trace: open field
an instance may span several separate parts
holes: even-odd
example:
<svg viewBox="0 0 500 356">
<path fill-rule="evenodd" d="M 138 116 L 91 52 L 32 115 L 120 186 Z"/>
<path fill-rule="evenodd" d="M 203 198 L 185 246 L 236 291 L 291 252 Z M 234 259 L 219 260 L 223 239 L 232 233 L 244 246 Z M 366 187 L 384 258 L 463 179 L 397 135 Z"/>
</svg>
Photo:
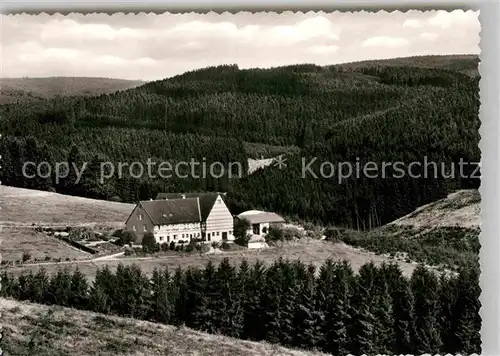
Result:
<svg viewBox="0 0 500 356">
<path fill-rule="evenodd" d="M 49 274 L 55 274 L 58 269 L 67 267 L 71 270 L 77 268 L 92 280 L 98 268 L 108 265 L 113 271 L 120 262 L 125 265 L 138 264 L 144 272 L 150 275 L 155 268 L 165 268 L 174 269 L 180 266 L 184 267 L 191 266 L 203 267 L 209 260 L 218 265 L 226 256 L 233 263 L 239 263 L 243 258 L 252 263 L 259 260 L 269 265 L 280 257 L 294 260 L 298 259 L 307 264 L 311 263 L 319 267 L 326 259 L 331 258 L 335 260 L 348 260 L 355 271 L 364 264 L 372 261 L 376 264 L 380 264 L 385 261 L 390 262 L 389 258 L 378 256 L 372 253 L 359 250 L 345 244 L 312 240 L 314 241 L 292 244 L 286 244 L 281 247 L 257 250 L 234 251 L 200 255 L 195 253 L 188 254 L 184 253 L 175 254 L 159 257 L 129 257 L 125 256 L 113 259 L 101 260 L 70 261 L 70 262 L 27 264 L 21 266 L 9 267 L 8 271 L 17 276 L 24 271 L 31 271 L 36 272 L 43 266 Z M 412 263 L 398 262 L 404 274 L 409 276 L 413 271 L 416 265 Z"/>
<path fill-rule="evenodd" d="M 0 104 L 4 104 L 14 102 L 21 100 L 31 100 L 52 98 L 58 96 L 91 95 L 95 95 L 109 93 L 113 93 L 119 90 L 124 90 L 136 87 L 145 83 L 145 82 L 137 80 L 132 80 L 105 78 L 79 77 L 45 77 L 41 78 L 0 78 Z"/>
<path fill-rule="evenodd" d="M 2 348 L 7 355 L 36 355 L 40 356 L 79 355 L 146 355 L 193 356 L 197 355 L 238 356 L 318 356 L 326 354 L 304 351 L 293 350 L 274 345 L 240 340 L 227 337 L 207 334 L 183 327 L 179 328 L 132 319 L 109 316 L 91 312 L 86 312 L 68 308 L 45 306 L 0 298 L 3 332 Z"/>
<path fill-rule="evenodd" d="M 92 255 L 69 245 L 51 236 L 47 236 L 46 234 L 27 229 L 23 230 L 17 229 L 13 230 L 5 228 L 0 231 L 0 252 L 2 257 L 2 261 L 20 261 L 24 252 L 29 253 L 33 262 L 35 259 L 42 260 L 49 256 L 52 259 L 59 259 L 64 260 L 67 258 L 72 259 L 89 259 Z"/>
<path fill-rule="evenodd" d="M 479 228 L 481 220 L 480 217 L 480 202 L 481 198 L 478 190 L 461 190 L 450 194 L 445 198 L 418 208 L 413 212 L 389 224 L 390 225 L 412 226 L 416 228 L 425 227 L 453 227 L 455 226 L 467 228 Z"/>
<path fill-rule="evenodd" d="M 4 186 L 0 186 L 0 225 L 19 227 L 37 225 L 66 227 L 67 226 L 91 226 L 111 229 L 121 227 L 133 209 L 134 205 L 116 202 L 104 201 L 34 190 Z"/>
</svg>

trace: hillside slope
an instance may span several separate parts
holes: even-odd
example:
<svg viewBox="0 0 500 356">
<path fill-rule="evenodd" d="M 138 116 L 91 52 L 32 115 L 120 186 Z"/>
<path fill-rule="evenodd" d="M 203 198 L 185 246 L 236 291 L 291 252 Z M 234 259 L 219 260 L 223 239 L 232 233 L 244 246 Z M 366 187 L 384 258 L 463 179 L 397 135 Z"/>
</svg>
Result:
<svg viewBox="0 0 500 356">
<path fill-rule="evenodd" d="M 65 226 L 86 226 L 118 228 L 122 226 L 133 209 L 134 205 L 130 204 L 84 198 L 43 191 L 11 187 L 0 185 L 0 226 L 21 227 L 35 225 L 67 227 Z"/>
<path fill-rule="evenodd" d="M 416 228 L 427 227 L 448 227 L 479 228 L 481 222 L 480 213 L 480 195 L 478 190 L 462 190 L 450 194 L 445 198 L 418 208 L 413 212 L 389 224 L 390 225 L 411 226 Z"/>
<path fill-rule="evenodd" d="M 144 81 L 107 78 L 79 77 L 43 77 L 41 78 L 0 78 L 0 104 L 12 103 L 33 100 L 49 99 L 58 96 L 93 95 L 112 93 L 121 90 L 130 89 L 144 84 Z"/>
<path fill-rule="evenodd" d="M 141 321 L 133 319 L 116 317 L 66 308 L 27 303 L 0 298 L 3 331 L 2 348 L 6 355 L 66 356 L 70 354 L 111 356 L 126 355 L 143 355 L 196 356 L 200 355 L 213 356 L 318 356 L 326 354 L 303 351 L 297 351 L 274 345 L 240 340 L 227 337 L 207 334 L 183 327 L 177 328 L 172 326 Z"/>
</svg>

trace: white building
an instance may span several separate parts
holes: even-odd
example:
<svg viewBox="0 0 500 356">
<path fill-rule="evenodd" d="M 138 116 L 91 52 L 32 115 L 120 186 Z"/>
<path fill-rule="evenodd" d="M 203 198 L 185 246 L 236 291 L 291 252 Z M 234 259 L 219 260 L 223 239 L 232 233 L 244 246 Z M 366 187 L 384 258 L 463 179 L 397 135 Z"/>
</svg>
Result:
<svg viewBox="0 0 500 356">
<path fill-rule="evenodd" d="M 246 234 L 250 236 L 250 240 L 248 244 L 248 248 L 262 248 L 267 246 L 265 239 L 265 235 L 269 232 L 269 227 L 275 224 L 280 224 L 285 221 L 282 217 L 274 213 L 256 210 L 249 210 L 237 215 L 237 218 L 243 220 L 243 219 L 249 221 L 250 225 L 249 229 L 248 229 Z"/>
<path fill-rule="evenodd" d="M 207 243 L 216 242 L 234 242 L 233 227 L 233 218 L 224 201 L 221 193 L 160 193 L 155 200 L 141 201 L 137 204 L 126 222 L 126 229 L 135 232 L 141 241 L 145 232 L 152 232 L 158 243 L 188 243 L 195 238 Z"/>
</svg>

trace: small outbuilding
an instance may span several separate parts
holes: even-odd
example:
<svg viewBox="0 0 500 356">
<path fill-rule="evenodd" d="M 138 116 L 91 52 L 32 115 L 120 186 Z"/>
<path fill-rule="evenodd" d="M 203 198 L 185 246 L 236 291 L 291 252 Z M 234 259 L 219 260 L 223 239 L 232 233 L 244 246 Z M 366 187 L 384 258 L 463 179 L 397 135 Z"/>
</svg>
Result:
<svg viewBox="0 0 500 356">
<path fill-rule="evenodd" d="M 237 219 L 249 221 L 251 227 L 247 230 L 247 234 L 251 236 L 249 243 L 249 248 L 254 248 L 250 246 L 250 245 L 261 246 L 263 241 L 265 245 L 265 241 L 264 237 L 267 233 L 270 226 L 281 224 L 285 222 L 285 221 L 282 217 L 275 213 L 262 211 L 258 210 L 250 210 L 242 213 L 236 216 Z"/>
</svg>

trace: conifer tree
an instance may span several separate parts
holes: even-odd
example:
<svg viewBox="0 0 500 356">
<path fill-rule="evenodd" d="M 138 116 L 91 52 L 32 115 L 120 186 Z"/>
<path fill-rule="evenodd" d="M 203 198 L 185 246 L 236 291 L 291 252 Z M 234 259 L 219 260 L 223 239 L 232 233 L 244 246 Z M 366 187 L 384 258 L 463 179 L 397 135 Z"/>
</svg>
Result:
<svg viewBox="0 0 500 356">
<path fill-rule="evenodd" d="M 238 290 L 238 283 L 236 271 L 227 258 L 224 258 L 217 269 L 216 278 L 215 282 L 217 291 L 217 306 L 213 306 L 217 328 L 220 333 L 234 337 L 238 337 L 242 334 L 244 319 L 244 314 L 242 304 L 242 295 L 240 290 Z"/>
<path fill-rule="evenodd" d="M 415 332 L 413 342 L 416 354 L 430 353 L 434 354 L 439 352 L 441 345 L 441 340 L 439 332 L 438 313 L 439 283 L 437 278 L 434 274 L 424 267 L 420 265 L 413 272 L 411 280 L 411 286 L 414 297 Z"/>
<path fill-rule="evenodd" d="M 462 268 L 457 278 L 457 300 L 455 306 L 455 311 L 452 319 L 455 325 L 455 338 L 457 351 L 462 354 L 481 354 L 481 342 L 480 331 L 481 321 L 479 313 L 481 305 L 479 298 L 481 293 L 479 282 L 479 268 L 475 266 L 475 268 Z"/>
<path fill-rule="evenodd" d="M 69 305 L 76 308 L 81 309 L 86 309 L 88 306 L 88 298 L 89 288 L 88 283 L 86 278 L 81 271 L 77 267 L 73 273 L 71 277 L 71 292 L 69 298 Z"/>
<path fill-rule="evenodd" d="M 64 268 L 65 269 L 60 270 L 51 278 L 50 283 L 50 292 L 48 293 L 48 297 L 52 304 L 64 306 L 69 306 L 69 304 L 71 293 L 71 275 L 68 269 Z"/>
<path fill-rule="evenodd" d="M 267 318 L 265 302 L 266 298 L 265 294 L 268 287 L 268 281 L 266 271 L 262 262 L 258 261 L 251 267 L 245 304 L 244 323 L 244 328 L 243 335 L 252 340 L 260 340 L 264 339 L 267 333 L 267 326 L 266 322 Z"/>
</svg>

